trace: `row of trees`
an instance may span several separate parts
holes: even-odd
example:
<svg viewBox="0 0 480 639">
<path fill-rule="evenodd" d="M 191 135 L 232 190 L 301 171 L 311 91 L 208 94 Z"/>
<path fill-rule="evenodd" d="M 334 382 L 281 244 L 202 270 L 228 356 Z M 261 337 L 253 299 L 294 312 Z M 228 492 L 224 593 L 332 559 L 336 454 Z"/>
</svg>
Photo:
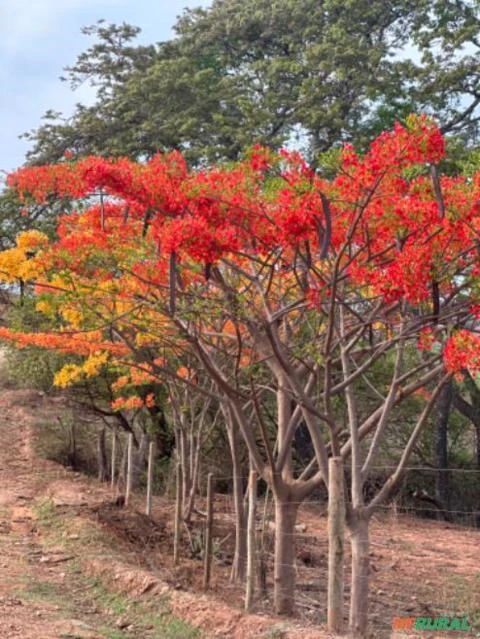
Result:
<svg viewBox="0 0 480 639">
<path fill-rule="evenodd" d="M 256 147 L 239 163 L 192 170 L 178 151 L 140 163 L 125 159 L 67 158 L 55 165 L 21 168 L 9 179 L 27 211 L 56 199 L 76 202 L 76 211 L 60 218 L 55 242 L 35 230 L 20 235 L 15 248 L 0 253 L 0 264 L 4 279 L 34 284 L 34 299 L 42 324 L 34 332 L 0 328 L 0 336 L 21 347 L 36 346 L 68 354 L 76 358 L 57 372 L 56 383 L 63 387 L 108 371 L 114 411 L 168 412 L 174 416 L 176 443 L 185 478 L 185 518 L 192 512 L 199 448 L 207 428 L 221 419 L 230 442 L 236 510 L 235 577 L 244 578 L 246 549 L 240 445 L 247 449 L 251 466 L 271 488 L 275 502 L 274 602 L 277 613 L 292 613 L 295 595 L 295 524 L 299 505 L 321 486 L 343 498 L 337 508 L 346 510 L 352 545 L 350 629 L 358 637 L 367 633 L 369 522 L 374 512 L 398 487 L 404 469 L 436 403 L 455 374 L 477 374 L 480 365 L 477 334 L 479 253 L 480 174 L 441 178 L 436 167 L 444 158 L 445 144 L 439 128 L 426 117 L 410 116 L 406 123 L 380 135 L 363 155 L 348 145 L 339 151 L 329 179 L 314 172 L 299 153 Z M 404 445 L 380 489 L 367 499 L 364 488 L 407 401 L 410 409 Z M 298 431 L 307 432 L 313 456 L 305 460 L 294 453 Z M 340 571 L 328 587 L 344 592 Z M 329 459 L 345 470 L 329 476 Z"/>
<path fill-rule="evenodd" d="M 170 455 L 173 437 L 183 467 L 185 519 L 193 512 L 200 458 L 214 433 L 222 433 L 230 448 L 236 511 L 236 548 L 233 578 L 244 577 L 246 552 L 243 480 L 248 462 L 272 488 L 276 504 L 275 605 L 278 612 L 290 612 L 294 604 L 294 524 L 299 505 L 321 485 L 338 494 L 328 475 L 329 458 L 346 471 L 344 496 L 354 551 L 350 624 L 357 635 L 365 634 L 368 561 L 368 522 L 375 509 L 398 487 L 404 468 L 429 420 L 436 419 L 435 464 L 447 468 L 448 427 L 453 406 L 475 425 L 480 456 L 480 396 L 475 379 L 478 180 L 478 130 L 480 95 L 478 6 L 473 0 L 372 2 L 220 0 L 207 9 L 188 10 L 178 19 L 173 40 L 149 46 L 135 44 L 138 28 L 100 23 L 84 30 L 97 40 L 65 73 L 72 88 L 89 81 L 98 89 L 93 107 L 78 106 L 70 119 L 51 110 L 38 130 L 26 134 L 34 144 L 26 163 L 39 168 L 19 171 L 0 196 L 1 277 L 10 284 L 20 282 L 22 307 L 1 335 L 19 346 L 52 349 L 56 385 L 69 387 L 100 416 L 137 435 L 140 455 L 148 435 L 155 436 L 160 454 Z M 395 470 L 373 496 L 365 489 L 387 442 Z M 437 472 L 436 503 L 448 508 L 447 474 Z M 368 142 L 398 119 L 405 121 L 370 146 Z M 412 111 L 434 114 L 438 129 L 427 119 L 406 117 Z M 304 154 L 274 152 L 286 143 Z M 243 149 L 256 142 L 263 144 L 242 160 Z M 341 144 L 354 141 L 359 154 Z M 452 382 L 454 371 L 461 371 L 462 381 Z"/>
</svg>

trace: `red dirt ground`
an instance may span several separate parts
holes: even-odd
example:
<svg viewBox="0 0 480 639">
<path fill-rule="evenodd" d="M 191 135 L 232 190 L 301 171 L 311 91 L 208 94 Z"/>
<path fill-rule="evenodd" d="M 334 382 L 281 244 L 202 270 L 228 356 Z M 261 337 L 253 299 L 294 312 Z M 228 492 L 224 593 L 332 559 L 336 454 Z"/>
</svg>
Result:
<svg viewBox="0 0 480 639">
<path fill-rule="evenodd" d="M 80 577 L 64 569 L 70 558 L 64 547 L 49 550 L 29 505 L 49 495 L 57 505 L 57 514 L 65 518 L 65 534 L 73 540 L 80 536 L 71 532 L 76 527 L 98 532 L 99 542 L 114 553 L 107 562 L 96 553 L 74 551 L 79 557 L 82 571 L 102 577 L 111 587 L 138 598 L 154 594 L 168 596 L 172 613 L 203 629 L 205 637 L 244 638 L 277 637 L 311 639 L 324 639 L 329 636 L 324 630 L 327 556 L 326 523 L 322 507 L 310 503 L 300 510 L 299 521 L 304 527 L 297 540 L 298 561 L 297 566 L 298 604 L 296 620 L 288 621 L 270 616 L 272 588 L 272 533 L 267 534 L 264 547 L 268 591 L 256 600 L 254 615 L 242 613 L 243 589 L 231 584 L 229 578 L 233 537 L 230 497 L 216 495 L 215 555 L 209 596 L 201 594 L 202 560 L 196 549 L 201 543 L 203 520 L 199 516 L 183 535 L 181 564 L 174 567 L 172 559 L 173 504 L 162 498 L 155 498 L 152 520 L 142 515 L 143 497 L 137 495 L 128 509 L 118 509 L 112 505 L 113 497 L 108 489 L 94 481 L 35 457 L 32 442 L 32 424 L 41 414 L 42 420 L 57 415 L 62 406 L 39 393 L 17 390 L 3 390 L 0 396 L 0 534 L 2 577 L 0 581 L 0 638 L 56 639 L 60 637 L 99 638 L 111 636 L 98 629 L 116 627 L 110 611 L 101 609 L 90 601 L 67 609 L 41 597 L 31 598 L 31 590 L 61 586 L 80 602 L 87 600 Z M 372 637 L 391 637 L 391 617 L 466 615 L 472 620 L 480 615 L 480 531 L 463 527 L 388 513 L 374 520 L 372 528 L 371 579 L 371 617 Z M 128 627 L 123 630 L 125 637 L 147 637 Z M 452 639 L 444 633 L 436 633 L 439 638 Z M 432 633 L 422 634 L 433 639 Z"/>
</svg>

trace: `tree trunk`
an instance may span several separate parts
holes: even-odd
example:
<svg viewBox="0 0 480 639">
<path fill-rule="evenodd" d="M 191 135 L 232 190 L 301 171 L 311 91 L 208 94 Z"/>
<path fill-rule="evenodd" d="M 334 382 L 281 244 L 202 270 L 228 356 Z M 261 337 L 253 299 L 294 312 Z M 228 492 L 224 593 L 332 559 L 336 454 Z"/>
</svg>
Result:
<svg viewBox="0 0 480 639">
<path fill-rule="evenodd" d="M 337 457 L 329 459 L 328 541 L 329 552 L 328 559 L 328 594 L 327 617 L 328 630 L 337 633 L 341 633 L 343 628 L 344 582 L 344 552 L 345 518 L 344 483 L 342 458 Z"/>
<path fill-rule="evenodd" d="M 476 438 L 476 464 L 477 470 L 480 470 L 480 424 L 475 424 Z"/>
<path fill-rule="evenodd" d="M 182 502 L 182 468 L 181 463 L 177 460 L 176 467 L 176 471 L 175 475 L 176 479 L 175 508 L 174 546 L 174 564 L 177 565 L 179 560 L 180 542 L 180 533 L 181 529 L 183 505 Z"/>
<path fill-rule="evenodd" d="M 117 470 L 116 465 L 117 467 L 117 445 L 118 441 L 116 428 L 112 428 L 111 451 L 111 469 L 110 473 L 111 487 L 113 489 L 115 485 L 116 476 Z"/>
<path fill-rule="evenodd" d="M 200 467 L 201 441 L 200 433 L 191 436 L 190 450 L 191 452 L 191 475 L 190 490 L 186 504 L 184 504 L 184 518 L 186 522 L 189 522 L 195 505 L 195 499 L 197 494 L 198 478 Z"/>
<path fill-rule="evenodd" d="M 242 471 L 239 450 L 239 442 L 238 433 L 233 425 L 228 425 L 228 434 L 232 463 L 233 492 L 235 513 L 235 549 L 234 558 L 231 575 L 231 581 L 244 580 L 246 572 L 247 550 L 247 525 L 244 501 Z"/>
<path fill-rule="evenodd" d="M 77 469 L 77 458 L 76 435 L 76 431 L 75 422 L 72 422 L 69 431 L 69 446 L 68 459 L 68 463 L 73 469 Z"/>
<path fill-rule="evenodd" d="M 156 448 L 156 458 L 160 459 L 164 457 L 170 457 L 172 453 L 175 443 L 173 438 L 162 407 L 154 406 L 148 409 L 151 416 L 154 421 L 155 427 L 153 436 L 155 440 Z"/>
<path fill-rule="evenodd" d="M 126 485 L 126 479 L 128 460 L 128 447 L 127 442 L 125 442 L 122 449 L 117 484 L 119 491 L 122 486 L 125 491 Z M 120 445 L 120 438 L 118 442 Z"/>
<path fill-rule="evenodd" d="M 149 446 L 148 462 L 147 479 L 147 486 L 146 509 L 146 515 L 150 517 L 152 510 L 153 486 L 154 464 L 154 460 L 155 446 L 153 441 L 150 441 Z"/>
<path fill-rule="evenodd" d="M 213 513 L 214 500 L 213 473 L 209 473 L 207 479 L 207 518 L 205 530 L 205 544 L 204 567 L 203 589 L 206 590 L 209 588 L 211 575 L 212 551 L 212 538 L 214 511 Z"/>
<path fill-rule="evenodd" d="M 106 446 L 106 428 L 102 427 L 98 434 L 97 441 L 97 449 L 98 471 L 98 477 L 99 481 L 104 482 L 108 479 L 108 466 Z"/>
<path fill-rule="evenodd" d="M 435 483 L 435 487 L 436 499 L 443 507 L 447 512 L 449 509 L 449 487 L 447 465 L 448 467 L 448 423 L 453 397 L 453 384 L 450 380 L 444 387 L 440 393 L 438 400 L 437 409 L 435 437 L 435 464 L 436 468 Z M 443 519 L 445 513 L 439 513 Z"/>
<path fill-rule="evenodd" d="M 245 600 L 245 610 L 250 611 L 252 606 L 255 587 L 255 574 L 256 552 L 256 513 L 257 491 L 257 475 L 256 471 L 251 470 L 249 480 L 249 501 L 248 518 L 247 551 L 248 556 L 247 567 L 246 591 Z"/>
<path fill-rule="evenodd" d="M 188 501 L 188 497 L 190 493 L 191 487 L 190 458 L 190 453 L 189 440 L 187 434 L 183 425 L 182 424 L 178 430 L 178 446 L 180 462 L 182 466 L 182 501 L 184 508 Z"/>
<path fill-rule="evenodd" d="M 359 639 L 363 639 L 367 636 L 368 590 L 369 562 L 369 520 L 365 517 L 353 516 L 350 526 L 351 530 L 352 571 L 351 576 L 351 594 L 349 624 L 352 636 Z"/>
<path fill-rule="evenodd" d="M 281 499 L 275 495 L 275 540 L 274 563 L 274 605 L 276 614 L 288 615 L 292 614 L 294 608 L 295 594 L 295 578 L 296 574 L 295 561 L 295 526 L 298 508 L 298 504 L 286 499 Z"/>
<path fill-rule="evenodd" d="M 125 498 L 125 505 L 128 506 L 131 495 L 133 483 L 133 436 L 130 432 L 128 436 L 127 449 L 127 468 L 126 475 Z"/>
<path fill-rule="evenodd" d="M 475 454 L 476 466 L 480 471 L 480 392 L 474 380 L 467 375 L 465 382 L 469 391 L 471 404 L 465 400 L 464 400 L 459 391 L 454 388 L 453 395 L 453 402 L 458 411 L 471 421 L 475 428 L 476 440 L 476 450 Z"/>
</svg>

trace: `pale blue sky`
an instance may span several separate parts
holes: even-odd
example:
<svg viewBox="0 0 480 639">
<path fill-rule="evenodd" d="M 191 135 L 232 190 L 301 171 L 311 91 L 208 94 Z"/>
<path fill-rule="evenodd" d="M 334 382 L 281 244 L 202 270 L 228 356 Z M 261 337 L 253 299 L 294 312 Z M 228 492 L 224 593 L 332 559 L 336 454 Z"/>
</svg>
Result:
<svg viewBox="0 0 480 639">
<path fill-rule="evenodd" d="M 142 27 L 141 41 L 151 43 L 168 39 L 172 34 L 171 28 L 184 7 L 208 6 L 210 0 L 0 0 L 0 170 L 10 170 L 21 164 L 28 146 L 27 141 L 17 139 L 22 132 L 37 127 L 44 112 L 49 108 L 69 114 L 76 102 L 88 102 L 92 94 L 91 88 L 83 87 L 73 94 L 67 84 L 59 81 L 63 67 L 73 63 L 79 53 L 87 48 L 93 40 L 80 33 L 81 26 L 93 24 L 100 18 L 119 23 L 124 21 Z"/>
</svg>

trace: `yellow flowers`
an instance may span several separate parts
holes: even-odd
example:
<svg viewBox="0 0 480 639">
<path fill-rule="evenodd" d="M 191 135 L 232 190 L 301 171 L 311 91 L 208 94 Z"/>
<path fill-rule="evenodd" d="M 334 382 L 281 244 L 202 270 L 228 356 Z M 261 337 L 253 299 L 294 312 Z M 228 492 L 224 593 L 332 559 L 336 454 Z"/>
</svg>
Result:
<svg viewBox="0 0 480 639">
<path fill-rule="evenodd" d="M 47 246 L 49 241 L 47 236 L 39 231 L 35 230 L 29 230 L 18 234 L 16 240 L 17 247 L 25 252 L 34 251 L 38 250 Z"/>
<path fill-rule="evenodd" d="M 67 307 L 62 310 L 62 314 L 63 318 L 67 321 L 71 328 L 76 329 L 80 329 L 83 318 L 83 314 L 79 310 L 72 308 Z"/>
<path fill-rule="evenodd" d="M 54 385 L 63 388 L 70 386 L 82 379 L 82 367 L 77 365 L 71 364 L 67 364 L 59 371 L 55 374 L 54 379 Z"/>
<path fill-rule="evenodd" d="M 94 354 L 87 358 L 83 365 L 83 371 L 87 377 L 93 377 L 97 375 L 100 371 L 103 366 L 107 363 L 108 357 L 108 353 L 104 352 L 98 354 Z"/>
<path fill-rule="evenodd" d="M 77 330 L 81 328 L 84 317 L 83 313 L 75 307 L 67 306 L 60 311 L 63 318 L 66 322 L 69 329 Z M 45 299 L 40 299 L 35 306 L 36 310 L 51 318 L 55 317 L 56 309 L 52 302 Z"/>
<path fill-rule="evenodd" d="M 91 378 L 99 374 L 102 368 L 108 361 L 108 352 L 99 352 L 91 355 L 80 365 L 70 364 L 65 365 L 62 369 L 55 374 L 54 381 L 54 385 L 63 388 L 70 386 L 84 378 Z"/>
<path fill-rule="evenodd" d="M 21 268 L 25 260 L 25 253 L 21 249 L 15 248 L 8 249 L 0 253 L 0 279 L 5 282 L 12 283 L 21 278 Z"/>
<path fill-rule="evenodd" d="M 135 337 L 135 341 L 136 345 L 140 347 L 152 345 L 155 341 L 155 339 L 153 339 L 151 334 L 149 334 L 141 332 L 137 333 Z"/>
<path fill-rule="evenodd" d="M 55 273 L 49 280 L 49 286 L 54 290 L 58 289 L 60 291 L 67 291 L 71 289 L 71 287 L 65 278 Z"/>
<path fill-rule="evenodd" d="M 53 309 L 51 304 L 45 300 L 41 300 L 36 303 L 35 309 L 38 311 L 48 316 L 51 315 Z"/>
<path fill-rule="evenodd" d="M 38 251 L 47 246 L 48 242 L 48 237 L 39 231 L 32 230 L 20 233 L 17 237 L 16 242 L 16 247 L 0 252 L 0 280 L 8 283 L 12 283 L 19 279 L 26 281 L 35 279 L 39 270 L 39 266 L 35 257 Z"/>
</svg>

